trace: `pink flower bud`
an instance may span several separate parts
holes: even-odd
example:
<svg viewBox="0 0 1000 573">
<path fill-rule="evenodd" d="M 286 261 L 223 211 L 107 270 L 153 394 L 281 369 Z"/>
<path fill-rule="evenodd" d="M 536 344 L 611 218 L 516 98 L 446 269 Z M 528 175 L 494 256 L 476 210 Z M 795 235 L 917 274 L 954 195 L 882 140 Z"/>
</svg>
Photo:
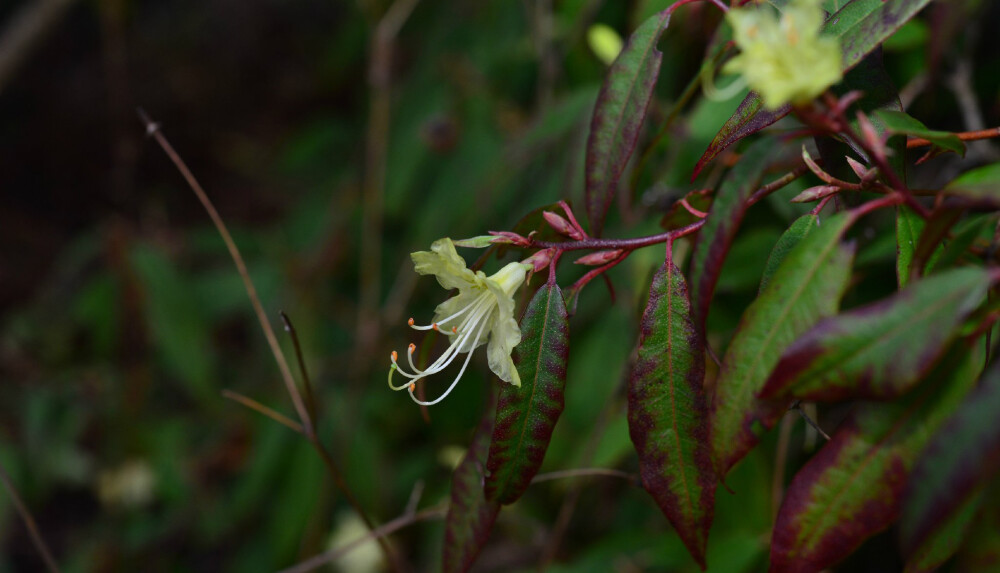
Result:
<svg viewBox="0 0 1000 573">
<path fill-rule="evenodd" d="M 593 266 L 599 266 L 610 262 L 620 257 L 623 252 L 621 249 L 601 251 L 586 255 L 576 260 L 575 263 L 578 264 Z"/>
<path fill-rule="evenodd" d="M 548 267 L 556 250 L 553 248 L 543 250 L 539 251 L 521 262 L 524 264 L 532 265 L 532 272 L 538 273 Z"/>
<path fill-rule="evenodd" d="M 495 237 L 493 241 L 494 244 L 512 244 L 517 246 L 526 247 L 531 246 L 531 241 L 527 238 L 515 233 L 507 231 L 489 231 L 489 234 Z"/>
<path fill-rule="evenodd" d="M 836 193 L 840 191 L 840 187 L 833 185 L 822 185 L 809 188 L 805 190 L 792 199 L 791 202 L 796 203 L 805 203 L 819 200 Z"/>
<path fill-rule="evenodd" d="M 543 216 L 548 224 L 556 231 L 561 234 L 577 240 L 584 238 L 584 236 L 579 229 L 575 228 L 568 220 L 557 214 L 549 211 L 543 211 Z"/>
</svg>

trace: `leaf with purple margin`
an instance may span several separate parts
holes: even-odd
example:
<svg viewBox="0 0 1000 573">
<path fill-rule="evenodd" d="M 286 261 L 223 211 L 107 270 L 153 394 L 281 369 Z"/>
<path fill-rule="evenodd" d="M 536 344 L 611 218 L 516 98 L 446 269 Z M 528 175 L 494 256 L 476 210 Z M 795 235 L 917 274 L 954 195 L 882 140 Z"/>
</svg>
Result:
<svg viewBox="0 0 1000 573">
<path fill-rule="evenodd" d="M 520 498 L 541 465 L 555 425 L 564 407 L 564 391 L 569 344 L 567 311 L 561 290 L 554 284 L 547 284 L 537 291 L 530 302 L 521 321 L 522 340 L 515 349 L 515 362 L 522 381 L 521 387 L 502 383 L 496 411 L 496 419 L 487 462 L 487 476 L 484 489 L 487 499 L 508 505 Z"/>
<path fill-rule="evenodd" d="M 827 19 L 822 33 L 840 38 L 842 51 L 842 69 L 847 71 L 857 64 L 925 6 L 931 0 L 855 0 Z M 785 106 L 773 111 L 764 109 L 760 97 L 752 91 L 741 103 L 734 114 L 723 126 L 697 164 L 692 178 L 697 176 L 704 166 L 728 147 L 743 138 L 769 126 L 788 114 L 790 107 Z"/>
<path fill-rule="evenodd" d="M 737 109 L 722 127 L 696 165 L 693 171 L 691 179 L 695 179 L 706 165 L 731 145 L 773 124 L 790 112 L 792 106 L 786 105 L 772 111 L 763 108 L 763 101 L 757 93 L 751 91 L 739 105 Z"/>
<path fill-rule="evenodd" d="M 691 258 L 690 271 L 692 317 L 697 328 L 704 329 L 711 300 L 726 256 L 747 210 L 746 202 L 757 187 L 772 157 L 782 148 L 772 140 L 760 140 L 748 149 L 741 160 L 727 175 L 716 194 L 710 210 L 700 231 Z"/>
<path fill-rule="evenodd" d="M 655 46 L 669 22 L 671 10 L 667 9 L 649 18 L 630 36 L 626 45 L 610 68 L 600 91 L 594 110 L 587 143 L 585 166 L 585 203 L 594 236 L 601 234 L 605 216 L 615 194 L 618 182 L 635 147 L 645 118 L 659 72 L 662 55 Z"/>
<path fill-rule="evenodd" d="M 724 357 L 712 402 L 710 435 L 712 443 L 713 461 L 720 478 L 756 445 L 763 430 L 771 427 L 785 410 L 788 404 L 761 402 L 756 397 L 785 348 L 822 318 L 835 313 L 851 274 L 854 246 L 840 243 L 842 235 L 855 219 L 853 213 L 841 213 L 826 220 L 808 235 L 789 253 L 772 278 L 770 284 L 746 310 Z"/>
<path fill-rule="evenodd" d="M 837 430 L 830 441 L 796 474 L 786 492 L 774 527 L 771 546 L 771 572 L 814 572 L 830 567 L 853 552 L 865 540 L 888 527 L 899 516 L 904 486 L 919 455 L 936 430 L 958 406 L 974 384 L 982 364 L 982 354 L 971 350 L 963 343 L 957 343 L 949 355 L 915 392 L 896 402 L 861 404 Z"/>
<path fill-rule="evenodd" d="M 446 573 L 463 573 L 471 567 L 488 538 L 500 509 L 500 504 L 486 500 L 483 490 L 485 465 L 493 426 L 493 416 L 487 412 L 477 429 L 466 454 L 453 473 L 449 507 L 445 520 L 444 544 L 442 558 L 442 571 Z"/>
<path fill-rule="evenodd" d="M 967 267 L 952 270 L 917 281 L 889 298 L 821 321 L 792 344 L 785 352 L 760 394 L 761 398 L 795 398 L 812 401 L 833 401 L 854 398 L 892 398 L 906 393 L 930 370 L 954 338 L 963 320 L 983 302 L 991 282 L 991 273 L 982 268 Z"/>
<path fill-rule="evenodd" d="M 983 493 L 980 489 L 961 503 L 959 508 L 935 524 L 934 529 L 918 547 L 914 548 L 906 558 L 904 573 L 930 573 L 936 570 L 952 557 L 961 545 L 983 501 Z M 906 517 L 906 503 L 904 499 L 903 512 L 900 523 L 905 523 Z"/>
<path fill-rule="evenodd" d="M 704 347 L 691 319 L 687 288 L 683 275 L 669 258 L 653 277 L 647 305 L 642 319 L 637 359 L 629 377 L 628 398 L 628 420 L 630 436 L 638 454 L 642 483 L 666 516 L 696 561 L 704 570 L 707 539 L 713 516 L 716 481 L 709 450 L 706 399 L 703 386 L 705 368 Z"/>
<path fill-rule="evenodd" d="M 1000 484 L 994 483 L 986 490 L 981 509 L 968 530 L 956 556 L 956 564 L 955 571 L 994 571 L 1000 568 Z"/>
<path fill-rule="evenodd" d="M 942 524 L 951 521 L 963 512 L 969 500 L 994 480 L 1000 468 L 1000 426 L 996 423 L 1000 405 L 1000 367 L 993 366 L 924 450 L 910 480 L 905 499 L 900 527 L 900 541 L 904 554 L 911 555 L 938 532 Z"/>
<path fill-rule="evenodd" d="M 762 293 L 781 264 L 790 252 L 813 230 L 818 226 L 819 216 L 812 214 L 807 214 L 796 219 L 793 223 L 781 236 L 769 255 L 761 281 L 758 294 Z"/>
<path fill-rule="evenodd" d="M 929 273 L 935 265 L 943 250 L 943 244 L 946 240 L 953 226 L 958 223 L 964 214 L 964 209 L 950 205 L 946 202 L 938 205 L 933 209 L 927 222 L 923 226 L 911 260 L 910 272 L 912 280 Z"/>
</svg>

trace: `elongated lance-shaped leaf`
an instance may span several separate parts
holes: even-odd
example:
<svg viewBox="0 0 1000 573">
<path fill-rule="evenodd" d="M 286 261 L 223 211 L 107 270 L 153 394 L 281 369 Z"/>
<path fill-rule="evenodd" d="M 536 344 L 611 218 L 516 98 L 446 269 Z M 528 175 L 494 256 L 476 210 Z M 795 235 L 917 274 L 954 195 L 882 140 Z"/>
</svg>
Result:
<svg viewBox="0 0 1000 573">
<path fill-rule="evenodd" d="M 759 401 L 756 397 L 786 347 L 821 318 L 835 313 L 850 276 L 855 246 L 842 244 L 840 240 L 845 230 L 856 219 L 852 213 L 842 213 L 825 220 L 790 252 L 771 280 L 769 285 L 744 313 L 724 358 L 712 402 L 710 434 L 715 467 L 721 478 L 756 445 L 762 432 L 772 426 L 787 407 L 787 403 Z"/>
<path fill-rule="evenodd" d="M 1000 367 L 994 365 L 923 452 L 907 489 L 900 531 L 901 545 L 905 554 L 912 554 L 934 535 L 941 525 L 959 514 L 969 499 L 994 479 L 1000 467 L 1000 425 L 996 422 L 1000 410 Z"/>
<path fill-rule="evenodd" d="M 992 278 L 987 270 L 975 266 L 952 270 L 917 281 L 888 299 L 820 321 L 786 350 L 760 395 L 764 398 L 791 397 L 813 401 L 832 401 L 853 398 L 892 398 L 905 393 L 918 382 L 944 352 L 963 320 L 983 302 Z"/>
<path fill-rule="evenodd" d="M 953 556 L 962 544 L 983 502 L 983 492 L 980 488 L 960 503 L 959 507 L 936 521 L 933 529 L 906 557 L 904 573 L 930 573 L 935 571 Z M 904 500 L 901 522 L 905 525 L 900 529 L 905 529 L 906 509 L 906 501 Z M 985 569 L 958 569 L 968 571 Z"/>
<path fill-rule="evenodd" d="M 816 228 L 819 219 L 817 215 L 807 214 L 796 219 L 790 227 L 781 236 L 769 255 L 761 281 L 758 294 L 764 291 L 774 274 L 788 255 L 810 232 Z"/>
<path fill-rule="evenodd" d="M 515 350 L 515 362 L 522 382 L 520 387 L 502 383 L 499 395 L 495 424 L 487 462 L 486 498 L 504 504 L 510 504 L 520 498 L 541 465 L 555 425 L 564 407 L 564 391 L 569 344 L 568 319 L 565 303 L 560 288 L 554 284 L 547 284 L 536 292 L 529 304 L 521 321 L 522 340 Z"/>
<path fill-rule="evenodd" d="M 965 571 L 969 572 L 988 571 L 995 569 L 1000 562 L 1000 485 L 994 483 L 986 489 L 980 510 L 965 534 L 963 541 L 956 556 L 956 571 Z"/>
<path fill-rule="evenodd" d="M 668 9 L 649 18 L 630 36 L 626 45 L 610 68 L 595 104 L 587 145 L 585 165 L 585 203 L 593 234 L 599 236 L 602 230 L 605 216 L 615 194 L 618 182 L 634 150 L 643 125 L 659 72 L 662 56 L 655 46 L 668 24 L 672 10 Z"/>
<path fill-rule="evenodd" d="M 748 149 L 739 163 L 727 174 L 718 191 L 698 236 L 692 255 L 690 270 L 692 314 L 695 326 L 703 331 L 710 304 L 724 261 L 746 212 L 746 202 L 758 185 L 773 156 L 780 150 L 780 146 L 769 140 L 760 140 Z"/>
<path fill-rule="evenodd" d="M 786 492 L 774 527 L 771 548 L 771 571 L 776 573 L 815 572 L 829 567 L 849 555 L 865 540 L 888 527 L 899 515 L 903 491 L 913 465 L 935 431 L 959 405 L 974 384 L 981 367 L 982 355 L 960 342 L 916 392 L 897 402 L 863 404 L 838 428 L 831 440 L 796 474 Z"/>
<path fill-rule="evenodd" d="M 923 219 L 909 207 L 905 205 L 897 206 L 896 220 L 897 256 L 896 266 L 898 287 L 902 289 L 909 281 L 913 257 L 925 224 Z"/>
<path fill-rule="evenodd" d="M 839 37 L 842 50 L 842 69 L 846 71 L 858 64 L 866 55 L 874 50 L 900 27 L 931 1 L 929 0 L 854 0 L 828 18 L 823 29 L 824 34 Z M 788 105 L 773 111 L 765 110 L 758 94 L 751 91 L 714 139 L 696 166 L 694 176 L 698 174 L 704 166 L 728 147 L 743 138 L 769 126 L 786 115 L 791 110 Z"/>
<path fill-rule="evenodd" d="M 709 451 L 707 405 L 703 386 L 705 367 L 702 339 L 692 323 L 686 285 L 682 274 L 668 259 L 654 276 L 642 320 L 637 360 L 629 378 L 628 397 L 628 420 L 630 436 L 638 454 L 642 483 L 671 523 L 694 558 L 704 570 L 706 542 L 713 515 L 716 481 Z"/>
<path fill-rule="evenodd" d="M 910 271 L 911 279 L 915 279 L 930 272 L 935 265 L 943 250 L 943 244 L 952 228 L 962 217 L 966 209 L 945 204 L 941 204 L 935 207 L 926 223 L 923 227 L 912 258 Z"/>
<path fill-rule="evenodd" d="M 772 111 L 763 108 L 763 99 L 755 92 L 751 91 L 740 104 L 734 114 L 729 118 L 715 137 L 696 165 L 691 178 L 695 179 L 706 165 L 728 147 L 744 138 L 757 132 L 773 124 L 788 114 L 792 108 L 789 104 Z"/>
<path fill-rule="evenodd" d="M 449 506 L 445 521 L 445 530 L 441 569 L 446 573 L 463 573 L 471 567 L 488 538 L 501 507 L 499 503 L 486 500 L 483 489 L 485 467 L 493 426 L 493 415 L 487 412 L 477 429 L 466 454 L 453 473 Z"/>
<path fill-rule="evenodd" d="M 953 152 L 964 157 L 965 153 L 965 145 L 954 133 L 932 130 L 928 129 L 922 122 L 902 111 L 881 110 L 875 113 L 892 135 L 907 135 L 926 139 L 934 145 L 944 150 Z"/>
</svg>

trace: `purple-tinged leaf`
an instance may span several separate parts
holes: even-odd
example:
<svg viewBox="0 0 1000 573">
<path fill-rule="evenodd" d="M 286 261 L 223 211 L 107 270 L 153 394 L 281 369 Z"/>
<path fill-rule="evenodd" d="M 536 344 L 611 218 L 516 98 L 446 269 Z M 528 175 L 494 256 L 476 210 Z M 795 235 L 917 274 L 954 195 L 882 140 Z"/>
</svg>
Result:
<svg viewBox="0 0 1000 573">
<path fill-rule="evenodd" d="M 707 164 L 734 143 L 773 124 L 790 112 L 792 106 L 786 105 L 772 111 L 763 108 L 763 101 L 756 92 L 751 91 L 740 104 L 734 114 L 728 119 L 695 166 L 691 179 L 695 179 Z"/>
<path fill-rule="evenodd" d="M 682 273 L 668 260 L 654 276 L 641 326 L 637 360 L 629 378 L 628 397 L 628 420 L 630 436 L 638 454 L 642 483 L 671 523 L 695 560 L 704 570 L 706 543 L 713 516 L 716 480 L 711 461 L 708 438 L 707 404 L 703 386 L 705 364 L 704 347 L 691 319 L 687 289 Z"/>
<path fill-rule="evenodd" d="M 980 490 L 974 493 L 961 503 L 960 507 L 936 523 L 934 529 L 906 558 L 904 573 L 932 573 L 952 557 L 961 545 L 983 501 L 983 492 Z M 903 513 L 900 520 L 905 524 L 906 514 L 906 502 L 904 498 Z"/>
<path fill-rule="evenodd" d="M 842 70 L 848 71 L 860 62 L 868 54 L 874 50 L 931 0 L 854 0 L 828 18 L 822 33 L 840 38 L 842 50 Z M 788 114 L 790 107 L 785 106 L 772 111 L 763 108 L 762 99 L 752 91 L 743 101 L 730 119 L 726 122 L 696 166 L 693 177 L 697 176 L 704 166 L 728 147 L 743 138 L 769 126 Z"/>
<path fill-rule="evenodd" d="M 762 293 L 781 264 L 792 250 L 813 230 L 817 227 L 819 219 L 817 215 L 807 214 L 796 219 L 793 223 L 781 236 L 769 255 L 761 281 L 758 294 Z"/>
<path fill-rule="evenodd" d="M 593 235 L 600 236 L 605 217 L 616 191 L 619 180 L 637 143 L 659 72 L 662 55 L 655 47 L 670 18 L 671 10 L 667 9 L 649 18 L 630 36 L 626 45 L 610 68 L 595 105 L 587 145 L 585 165 L 585 201 Z"/>
<path fill-rule="evenodd" d="M 501 384 L 496 412 L 496 420 L 488 456 L 485 489 L 486 498 L 504 504 L 513 503 L 523 494 L 541 465 L 555 425 L 564 407 L 564 391 L 569 344 L 568 317 L 561 290 L 554 284 L 547 284 L 537 291 L 530 302 L 521 321 L 522 340 L 515 350 L 515 363 L 521 378 L 520 388 L 506 383 Z"/>
<path fill-rule="evenodd" d="M 835 313 L 850 277 L 854 251 L 853 245 L 843 245 L 840 240 L 845 230 L 856 219 L 851 213 L 842 213 L 825 220 L 804 238 L 787 256 L 763 291 L 744 313 L 723 360 L 712 403 L 710 436 L 712 441 L 713 461 L 720 478 L 756 445 L 762 432 L 772 426 L 786 409 L 787 404 L 760 401 L 756 397 L 785 348 L 820 319 Z"/>
<path fill-rule="evenodd" d="M 977 266 L 947 271 L 912 283 L 905 289 L 882 301 L 822 320 L 792 344 L 785 352 L 760 394 L 761 398 L 795 398 L 812 401 L 833 401 L 854 398 L 892 398 L 907 392 L 929 371 L 954 338 L 962 321 L 983 302 L 991 281 L 991 273 Z"/>
<path fill-rule="evenodd" d="M 956 556 L 956 571 L 976 572 L 983 571 L 994 571 L 1000 569 L 1000 485 L 995 483 L 986 490 L 980 511 L 967 531 L 962 544 Z"/>
<path fill-rule="evenodd" d="M 453 473 L 449 507 L 445 520 L 445 529 L 442 559 L 442 570 L 446 573 L 463 573 L 471 567 L 488 538 L 500 509 L 500 504 L 486 500 L 483 490 L 485 465 L 493 426 L 493 418 L 488 412 L 478 427 L 466 454 Z"/>
<path fill-rule="evenodd" d="M 934 437 L 921 456 L 907 488 L 900 527 L 901 546 L 905 555 L 912 555 L 939 531 L 942 525 L 959 518 L 970 500 L 994 480 L 1000 468 L 1000 425 L 996 422 L 1000 409 L 1000 368 L 994 366 L 965 399 L 959 408 Z"/>
<path fill-rule="evenodd" d="M 981 364 L 981 355 L 960 343 L 917 391 L 896 402 L 863 404 L 837 429 L 832 438 L 794 477 L 786 492 L 774 527 L 771 548 L 771 573 L 817 572 L 831 566 L 852 553 L 862 542 L 888 527 L 899 515 L 903 491 L 912 467 L 935 431 L 958 406 L 975 383 Z"/>
<path fill-rule="evenodd" d="M 1000 208 L 1000 162 L 998 162 L 971 170 L 961 175 L 948 184 L 943 191 L 946 195 L 956 197 L 964 203 L 991 208 Z"/>
<path fill-rule="evenodd" d="M 747 201 L 757 187 L 772 158 L 782 148 L 773 141 L 761 140 L 749 148 L 742 159 L 727 175 L 716 194 L 710 210 L 700 231 L 692 255 L 690 268 L 692 317 L 696 327 L 703 331 L 708 314 L 709 307 L 723 264 L 747 209 Z"/>
<path fill-rule="evenodd" d="M 852 68 L 868 54 L 878 47 L 905 23 L 918 13 L 931 0 L 856 0 L 847 4 L 839 11 L 830 17 L 824 27 L 824 33 L 840 37 L 844 71 Z"/>
</svg>

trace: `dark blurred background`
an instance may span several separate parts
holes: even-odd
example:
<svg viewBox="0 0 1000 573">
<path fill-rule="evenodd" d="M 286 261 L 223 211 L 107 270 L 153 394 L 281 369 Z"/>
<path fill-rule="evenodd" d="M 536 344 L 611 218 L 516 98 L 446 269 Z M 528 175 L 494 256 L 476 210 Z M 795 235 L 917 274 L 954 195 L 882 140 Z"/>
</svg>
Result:
<svg viewBox="0 0 1000 573">
<path fill-rule="evenodd" d="M 140 105 L 155 119 L 211 196 L 245 257 L 265 309 L 275 324 L 282 309 L 294 320 L 319 398 L 319 432 L 369 515 L 379 524 L 402 513 L 417 482 L 423 483 L 422 508 L 446 499 L 452 469 L 484 410 L 491 378 L 479 357 L 456 391 L 426 419 L 407 397 L 385 388 L 389 352 L 415 339 L 403 323 L 411 315 L 424 322 L 445 295 L 431 279 L 417 279 L 407 256 L 441 236 L 459 237 L 512 228 L 530 210 L 582 194 L 583 152 L 591 109 L 606 68 L 587 40 L 594 24 L 605 24 L 623 36 L 669 2 L 576 0 L 411 1 L 345 0 L 4 0 L 0 7 L 0 458 L 64 571 L 272 571 L 359 536 L 359 524 L 304 438 L 219 394 L 228 388 L 290 415 L 294 412 L 232 262 L 204 210 L 135 114 Z M 541 561 L 560 571 L 692 570 L 694 565 L 646 494 L 622 481 L 595 479 L 539 485 L 502 516 L 479 565 L 481 571 L 531 570 Z M 615 306 L 598 283 L 587 290 L 574 321 L 567 406 L 542 471 L 593 466 L 633 470 L 620 384 L 650 274 L 661 254 L 637 254 L 613 273 L 618 288 Z M 1000 10 L 989 2 L 937 3 L 886 48 L 887 67 L 908 98 L 909 111 L 932 127 L 958 131 L 1000 124 L 1000 56 L 995 37 Z M 654 150 L 634 193 L 624 193 L 607 234 L 656 232 L 661 211 L 682 192 L 705 185 L 688 181 L 695 161 L 739 100 L 693 105 Z M 724 571 L 754 570 L 765 559 L 771 500 L 722 495 L 708 560 Z M 698 4 L 678 13 L 660 46 L 665 53 L 650 132 L 693 77 L 720 17 Z M 730 330 L 755 289 L 767 251 L 797 211 L 776 200 L 754 223 L 721 288 L 715 325 Z M 0 572 L 39 571 L 43 565 L 7 495 L 0 492 Z M 417 571 L 435 570 L 440 556 L 441 524 L 432 520 L 396 534 L 392 543 Z M 734 490 L 770 492 L 769 454 L 754 454 L 732 477 Z M 370 546 L 339 567 L 347 571 L 379 570 Z M 873 246 L 871 261 L 891 260 L 890 245 Z M 945 157 L 933 171 L 956 170 Z M 969 153 L 989 158 L 989 145 Z M 278 328 L 289 359 L 293 350 Z"/>
</svg>

